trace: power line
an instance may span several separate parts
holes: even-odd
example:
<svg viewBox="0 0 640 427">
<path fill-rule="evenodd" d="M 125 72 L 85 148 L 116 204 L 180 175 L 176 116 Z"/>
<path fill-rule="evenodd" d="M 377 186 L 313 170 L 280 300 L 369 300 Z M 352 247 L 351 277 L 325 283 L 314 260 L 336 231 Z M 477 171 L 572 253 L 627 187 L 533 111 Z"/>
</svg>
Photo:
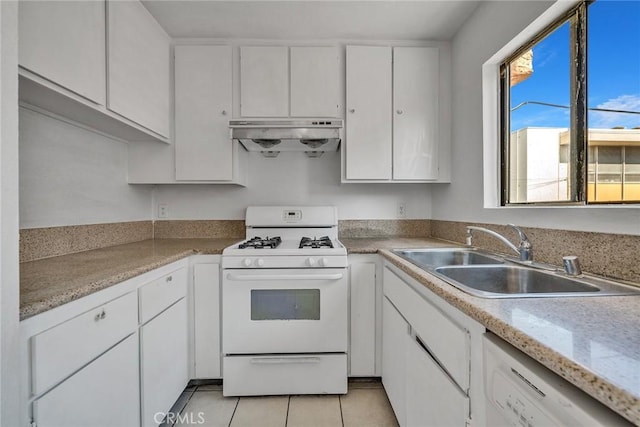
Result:
<svg viewBox="0 0 640 427">
<path fill-rule="evenodd" d="M 512 112 L 526 105 L 532 104 L 545 106 L 562 108 L 566 109 L 570 109 L 572 107 L 568 106 L 550 103 L 535 101 L 525 101 L 513 107 L 510 111 Z M 633 114 L 640 114 L 640 111 L 620 110 L 615 109 L 595 108 L 587 108 L 592 111 L 609 112 L 620 113 Z"/>
</svg>

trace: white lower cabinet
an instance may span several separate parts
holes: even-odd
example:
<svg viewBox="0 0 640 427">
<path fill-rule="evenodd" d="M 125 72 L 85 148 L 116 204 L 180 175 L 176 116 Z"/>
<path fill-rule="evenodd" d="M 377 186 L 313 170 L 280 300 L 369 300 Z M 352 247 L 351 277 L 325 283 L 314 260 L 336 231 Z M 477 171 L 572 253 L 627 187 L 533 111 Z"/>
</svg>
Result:
<svg viewBox="0 0 640 427">
<path fill-rule="evenodd" d="M 358 254 L 349 256 L 350 302 L 349 369 L 349 377 L 370 377 L 378 375 L 376 371 L 376 315 L 377 295 L 379 295 L 376 272 L 378 264 L 375 260 L 378 255 L 370 256 Z"/>
<path fill-rule="evenodd" d="M 464 426 L 469 414 L 469 398 L 464 394 L 431 356 L 419 337 L 414 337 L 405 350 L 407 375 L 406 380 L 406 426 L 429 426 L 450 427 Z"/>
<path fill-rule="evenodd" d="M 193 268 L 194 345 L 195 379 L 214 379 L 221 378 L 220 314 L 220 271 L 219 267 L 220 257 L 216 255 L 203 255 L 195 257 Z"/>
<path fill-rule="evenodd" d="M 23 403 L 20 425 L 72 427 L 101 427 L 158 426 L 179 397 L 190 379 L 189 366 L 192 356 L 189 346 L 189 333 L 187 288 L 189 271 L 188 260 L 182 260 L 161 267 L 25 320 L 21 322 L 21 357 L 26 361 L 20 367 L 23 384 L 19 391 Z"/>
<path fill-rule="evenodd" d="M 108 427 L 139 426 L 139 415 L 138 336 L 134 333 L 41 397 L 33 402 L 33 421 L 37 427 Z"/>
<path fill-rule="evenodd" d="M 140 334 L 141 362 L 142 412 L 142 426 L 158 426 L 163 418 L 162 414 L 168 412 L 186 386 L 189 380 L 188 371 L 187 340 L 187 301 L 183 298 L 148 323 L 141 327 Z"/>
<path fill-rule="evenodd" d="M 471 340 L 469 329 L 457 319 L 461 313 L 452 316 L 442 311 L 440 304 L 426 296 L 429 291 L 419 292 L 386 265 L 384 269 L 383 289 L 382 381 L 400 426 L 417 427 L 425 426 L 452 427 L 464 426 L 471 421 L 469 376 L 472 359 L 470 353 Z"/>
<path fill-rule="evenodd" d="M 382 318 L 383 322 L 382 339 L 382 381 L 386 392 L 400 426 L 406 426 L 406 409 L 405 405 L 406 397 L 406 365 L 405 355 L 407 344 L 410 339 L 410 326 L 386 297 L 383 300 L 383 305 Z"/>
</svg>

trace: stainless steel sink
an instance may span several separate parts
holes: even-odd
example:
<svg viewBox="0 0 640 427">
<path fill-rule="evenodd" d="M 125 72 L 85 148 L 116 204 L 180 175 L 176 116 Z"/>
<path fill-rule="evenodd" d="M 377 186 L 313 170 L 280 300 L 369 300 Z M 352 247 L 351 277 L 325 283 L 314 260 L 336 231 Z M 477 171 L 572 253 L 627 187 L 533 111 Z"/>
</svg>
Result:
<svg viewBox="0 0 640 427">
<path fill-rule="evenodd" d="M 433 272 L 440 276 L 446 281 L 466 292 L 473 295 L 488 298 L 550 297 L 564 296 L 586 296 L 629 295 L 640 294 L 640 289 L 633 287 L 593 278 L 574 279 L 558 274 L 521 266 L 509 265 L 478 265 L 476 266 L 450 266 L 434 268 Z"/>
<path fill-rule="evenodd" d="M 428 249 L 403 249 L 393 250 L 393 252 L 410 262 L 420 267 L 434 268 L 443 266 L 466 265 L 497 264 L 503 264 L 503 260 L 483 254 L 474 249 L 456 248 L 430 248 Z"/>
</svg>

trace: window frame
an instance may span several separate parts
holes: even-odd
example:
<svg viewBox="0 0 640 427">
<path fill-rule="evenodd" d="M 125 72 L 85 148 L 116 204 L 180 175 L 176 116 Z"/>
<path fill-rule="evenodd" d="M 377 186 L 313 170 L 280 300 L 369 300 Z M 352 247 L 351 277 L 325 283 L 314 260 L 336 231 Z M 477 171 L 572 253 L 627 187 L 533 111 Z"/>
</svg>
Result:
<svg viewBox="0 0 640 427">
<path fill-rule="evenodd" d="M 587 7 L 596 0 L 583 0 L 559 16 L 499 63 L 498 74 L 499 78 L 498 89 L 499 125 L 498 129 L 499 145 L 500 185 L 499 202 L 501 207 L 516 206 L 557 206 L 619 204 L 638 204 L 630 201 L 601 202 L 587 201 L 588 169 L 588 154 L 587 57 Z M 570 53 L 570 121 L 569 168 L 568 183 L 570 190 L 570 199 L 565 201 L 531 202 L 509 202 L 510 186 L 509 173 L 510 117 L 510 64 L 515 60 L 565 23 L 569 23 Z"/>
</svg>

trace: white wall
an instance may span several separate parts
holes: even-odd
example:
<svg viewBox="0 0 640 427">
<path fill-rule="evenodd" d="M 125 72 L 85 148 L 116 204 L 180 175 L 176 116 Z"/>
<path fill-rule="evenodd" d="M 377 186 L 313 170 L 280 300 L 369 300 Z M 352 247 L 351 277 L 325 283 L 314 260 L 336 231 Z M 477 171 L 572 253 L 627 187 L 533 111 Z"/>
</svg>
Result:
<svg viewBox="0 0 640 427">
<path fill-rule="evenodd" d="M 20 228 L 29 228 L 128 221 L 151 219 L 152 188 L 148 186 L 129 186 L 126 181 L 127 173 L 127 144 L 24 108 L 20 108 Z"/>
<path fill-rule="evenodd" d="M 14 426 L 19 424 L 20 382 L 19 338 L 19 300 L 18 227 L 18 115 L 17 107 L 18 91 L 17 62 L 17 2 L 0 1 L 0 185 L 0 342 L 0 426 Z"/>
<path fill-rule="evenodd" d="M 407 218 L 429 218 L 431 209 L 429 184 L 340 184 L 340 157 L 338 152 L 325 154 L 319 159 L 310 159 L 300 153 L 282 153 L 275 159 L 264 158 L 260 153 L 250 153 L 248 164 L 249 174 L 246 188 L 229 185 L 173 185 L 157 186 L 155 196 L 156 205 L 162 203 L 168 205 L 169 219 L 244 219 L 244 211 L 248 205 L 266 205 L 289 204 L 314 205 L 330 204 L 338 206 L 339 219 L 395 219 L 398 202 L 406 203 Z"/>
<path fill-rule="evenodd" d="M 457 34 L 452 43 L 453 83 L 452 182 L 450 186 L 434 186 L 432 192 L 432 219 L 481 222 L 492 223 L 515 223 L 520 225 L 549 228 L 631 234 L 640 234 L 640 209 L 627 207 L 614 207 L 606 208 L 584 207 L 524 208 L 520 207 L 498 208 L 483 208 L 483 173 L 482 166 L 483 144 L 482 125 L 482 65 L 551 5 L 551 2 L 535 1 L 495 1 L 482 3 Z"/>
</svg>

